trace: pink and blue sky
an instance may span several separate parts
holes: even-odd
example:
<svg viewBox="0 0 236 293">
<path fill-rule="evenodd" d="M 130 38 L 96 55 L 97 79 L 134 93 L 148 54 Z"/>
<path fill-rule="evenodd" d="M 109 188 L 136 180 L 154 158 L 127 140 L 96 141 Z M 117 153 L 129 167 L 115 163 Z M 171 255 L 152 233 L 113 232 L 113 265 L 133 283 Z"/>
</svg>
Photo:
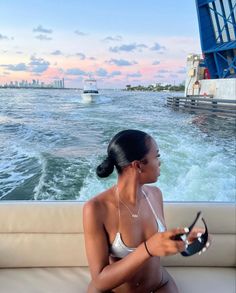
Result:
<svg viewBox="0 0 236 293">
<path fill-rule="evenodd" d="M 146 85 L 159 82 L 177 84 L 184 81 L 186 73 L 186 60 L 188 53 L 201 53 L 195 0 L 121 0 L 117 1 L 107 0 L 96 0 L 92 1 L 70 0 L 65 1 L 59 0 L 15 0 L 7 1 L 1 0 L 0 5 L 0 84 L 12 81 L 17 81 L 37 79 L 50 84 L 56 79 L 64 78 L 66 87 L 81 87 L 84 79 L 91 75 L 98 80 L 99 88 L 124 88 L 126 84 L 137 85 Z"/>
</svg>

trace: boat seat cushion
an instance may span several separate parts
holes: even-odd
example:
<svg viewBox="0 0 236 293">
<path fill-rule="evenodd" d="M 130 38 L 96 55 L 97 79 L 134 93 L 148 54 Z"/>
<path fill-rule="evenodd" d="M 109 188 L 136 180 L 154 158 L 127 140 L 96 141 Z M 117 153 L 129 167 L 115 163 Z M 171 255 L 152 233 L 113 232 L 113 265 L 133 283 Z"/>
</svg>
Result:
<svg viewBox="0 0 236 293">
<path fill-rule="evenodd" d="M 80 293 L 85 293 L 90 279 L 89 269 L 86 267 L 50 268 L 27 268 L 5 269 L 0 269 L 0 292 L 9 293 Z M 229 268 L 197 267 L 168 267 L 167 269 L 175 279 L 180 293 L 197 293 L 201 292 L 208 293 L 212 293 L 212 284 L 214 284 L 214 293 L 220 293 L 224 292 L 231 293 L 235 293 L 235 268 Z"/>
<path fill-rule="evenodd" d="M 90 276 L 85 251 L 82 218 L 83 203 L 75 202 L 4 202 L 0 203 L 0 293 L 81 293 L 86 292 L 90 280 Z M 212 244 L 209 250 L 200 256 L 196 255 L 185 258 L 179 255 L 165 257 L 160 260 L 176 281 L 180 293 L 197 293 L 201 292 L 208 293 L 236 293 L 235 282 L 236 245 L 235 230 L 235 205 L 230 203 L 165 203 L 165 216 L 167 225 L 170 229 L 179 226 L 184 226 L 190 224 L 193 217 L 199 210 L 203 211 L 210 233 L 213 238 Z"/>
</svg>

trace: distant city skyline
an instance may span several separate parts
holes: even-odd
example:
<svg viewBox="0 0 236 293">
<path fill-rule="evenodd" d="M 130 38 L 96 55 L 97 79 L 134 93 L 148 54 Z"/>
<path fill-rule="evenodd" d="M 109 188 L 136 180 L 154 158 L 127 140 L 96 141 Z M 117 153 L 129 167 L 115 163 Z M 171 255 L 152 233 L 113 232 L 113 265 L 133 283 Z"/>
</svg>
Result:
<svg viewBox="0 0 236 293">
<path fill-rule="evenodd" d="M 52 88 L 63 89 L 65 88 L 64 79 L 65 78 L 58 80 L 54 80 L 54 81 L 50 83 L 46 83 L 37 79 L 32 79 L 32 82 L 28 81 L 29 80 L 15 81 L 11 81 L 1 84 L 0 82 L 0 88 Z"/>
<path fill-rule="evenodd" d="M 98 88 L 125 88 L 126 84 L 139 85 L 147 85 L 159 82 L 177 84 L 184 81 L 186 73 L 186 60 L 189 53 L 201 53 L 195 0 L 168 0 L 164 1 L 148 0 L 144 1 L 122 0 L 116 2 L 106 0 L 94 1 L 93 3 L 79 0 L 58 1 L 26 0 L 18 1 L 0 1 L 0 85 L 11 81 L 34 80 L 40 79 L 44 84 L 51 84 L 56 80 L 65 79 L 66 87 L 82 87 L 83 80 L 90 75 L 98 80 Z"/>
</svg>

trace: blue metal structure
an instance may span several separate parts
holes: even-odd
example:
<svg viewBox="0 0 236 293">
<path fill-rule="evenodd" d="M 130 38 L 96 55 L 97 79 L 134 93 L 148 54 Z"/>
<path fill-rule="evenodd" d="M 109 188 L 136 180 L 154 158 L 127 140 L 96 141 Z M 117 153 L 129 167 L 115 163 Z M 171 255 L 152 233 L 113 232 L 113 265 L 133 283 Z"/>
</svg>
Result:
<svg viewBox="0 0 236 293">
<path fill-rule="evenodd" d="M 236 77 L 236 0 L 196 0 L 197 9 L 202 52 L 203 52 L 205 62 L 212 79 Z"/>
</svg>

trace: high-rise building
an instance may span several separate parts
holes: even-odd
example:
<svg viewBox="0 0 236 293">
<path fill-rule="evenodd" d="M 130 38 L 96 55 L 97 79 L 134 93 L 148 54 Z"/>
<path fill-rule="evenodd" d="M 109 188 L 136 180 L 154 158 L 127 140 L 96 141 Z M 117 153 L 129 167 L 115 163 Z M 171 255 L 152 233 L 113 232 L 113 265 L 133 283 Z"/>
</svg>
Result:
<svg viewBox="0 0 236 293">
<path fill-rule="evenodd" d="M 15 81 L 11 81 L 8 83 L 6 83 L 3 85 L 0 84 L 0 88 L 21 88 L 56 88 L 60 89 L 64 88 L 64 77 L 63 79 L 55 80 L 54 81 L 54 82 L 49 84 L 45 84 L 45 82 L 40 82 L 40 80 L 37 80 L 33 79 L 32 82 L 28 82 L 27 80 Z"/>
</svg>

